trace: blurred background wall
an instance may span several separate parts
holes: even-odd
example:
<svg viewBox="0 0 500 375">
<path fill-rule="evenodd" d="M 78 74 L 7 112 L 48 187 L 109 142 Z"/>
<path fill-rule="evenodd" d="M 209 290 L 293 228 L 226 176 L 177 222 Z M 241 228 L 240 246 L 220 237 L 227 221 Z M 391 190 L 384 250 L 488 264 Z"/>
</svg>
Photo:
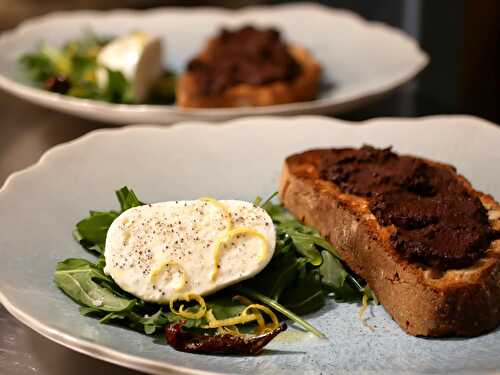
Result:
<svg viewBox="0 0 500 375">
<path fill-rule="evenodd" d="M 466 113 L 475 114 L 500 124 L 500 0 L 325 0 L 316 2 L 330 6 L 350 9 L 371 20 L 381 21 L 402 29 L 414 36 L 431 57 L 431 63 L 415 82 L 404 87 L 398 95 L 388 99 L 374 107 L 369 109 L 373 115 L 373 108 L 381 115 L 391 114 L 408 116 L 441 113 Z M 235 8 L 252 5 L 286 3 L 286 1 L 215 0 L 211 1 L 189 0 L 180 1 L 152 0 L 0 0 L 0 30 L 11 28 L 27 18 L 58 10 L 85 9 L 110 9 L 120 7 L 127 7 L 139 9 L 162 6 L 205 6 L 209 5 Z M 399 108 L 395 113 L 393 108 Z"/>
</svg>

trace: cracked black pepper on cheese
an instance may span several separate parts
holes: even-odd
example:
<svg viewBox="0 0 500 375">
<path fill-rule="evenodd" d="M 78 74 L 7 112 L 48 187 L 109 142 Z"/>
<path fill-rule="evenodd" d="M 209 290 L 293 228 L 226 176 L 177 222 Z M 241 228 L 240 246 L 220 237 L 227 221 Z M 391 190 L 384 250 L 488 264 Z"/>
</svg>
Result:
<svg viewBox="0 0 500 375">
<path fill-rule="evenodd" d="M 249 202 L 233 200 L 217 200 L 209 198 L 203 198 L 198 200 L 165 202 L 131 208 L 123 213 L 112 223 L 107 235 L 105 249 L 106 266 L 105 273 L 111 276 L 121 288 L 137 297 L 150 302 L 165 303 L 178 296 L 187 294 L 206 295 L 243 280 L 253 277 L 267 265 L 273 256 L 275 245 L 275 230 L 271 218 L 263 209 Z"/>
</svg>

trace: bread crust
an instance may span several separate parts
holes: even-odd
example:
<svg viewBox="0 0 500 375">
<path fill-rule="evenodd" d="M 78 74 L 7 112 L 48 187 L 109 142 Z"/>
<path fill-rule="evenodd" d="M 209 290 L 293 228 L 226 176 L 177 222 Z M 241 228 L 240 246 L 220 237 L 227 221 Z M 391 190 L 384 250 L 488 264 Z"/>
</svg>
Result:
<svg viewBox="0 0 500 375">
<path fill-rule="evenodd" d="M 345 263 L 357 274 L 366 280 L 384 307 L 403 330 L 412 335 L 431 336 L 475 336 L 493 329 L 500 324 L 500 240 L 494 240 L 483 257 L 470 267 L 442 272 L 428 266 L 402 258 L 390 243 L 390 235 L 395 230 L 394 226 L 382 227 L 370 211 L 367 200 L 361 197 L 342 193 L 338 186 L 330 181 L 322 180 L 319 176 L 318 167 L 323 150 L 313 150 L 288 157 L 283 167 L 279 190 L 282 202 L 289 211 L 308 225 L 315 227 L 336 247 Z M 490 223 L 494 229 L 500 230 L 500 205 L 490 196 L 474 190 L 471 185 L 463 176 L 457 175 L 459 180 L 471 194 L 477 196 L 487 210 Z M 452 166 L 422 159 L 431 164 L 445 167 L 454 170 Z"/>
<path fill-rule="evenodd" d="M 312 55 L 303 47 L 296 45 L 289 45 L 288 49 L 291 55 L 294 57 L 301 67 L 301 72 L 298 77 L 291 81 L 279 81 L 263 85 L 240 84 L 230 88 L 218 96 L 200 96 L 198 87 L 192 74 L 187 72 L 181 76 L 177 85 L 176 94 L 176 101 L 179 106 L 197 108 L 242 107 L 265 106 L 312 100 L 316 97 L 318 91 L 321 72 L 321 68 Z M 202 58 L 204 53 L 199 56 Z"/>
</svg>

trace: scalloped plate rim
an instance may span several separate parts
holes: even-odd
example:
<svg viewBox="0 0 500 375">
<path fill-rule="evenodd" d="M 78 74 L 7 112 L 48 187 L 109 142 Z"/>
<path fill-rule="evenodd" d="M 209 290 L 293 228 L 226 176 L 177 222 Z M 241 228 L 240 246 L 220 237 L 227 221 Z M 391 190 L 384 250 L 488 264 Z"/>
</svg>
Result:
<svg viewBox="0 0 500 375">
<path fill-rule="evenodd" d="M 40 105 L 67 113 L 114 123 L 128 123 L 120 117 L 130 113 L 136 116 L 172 116 L 172 119 L 165 119 L 165 124 L 181 120 L 193 120 L 228 119 L 245 116 L 264 115 L 309 114 L 338 113 L 369 102 L 377 98 L 388 94 L 410 80 L 426 67 L 430 58 L 419 46 L 416 40 L 401 30 L 380 22 L 366 20 L 356 13 L 343 9 L 331 8 L 318 4 L 301 2 L 297 3 L 269 6 L 253 6 L 235 10 L 213 7 L 197 7 L 196 12 L 202 12 L 208 16 L 212 14 L 232 15 L 236 17 L 242 17 L 251 12 L 276 12 L 299 9 L 340 14 L 351 21 L 362 24 L 364 28 L 380 28 L 407 43 L 406 47 L 411 48 L 415 56 L 415 65 L 404 74 L 400 73 L 391 79 L 386 79 L 383 84 L 365 91 L 361 94 L 347 96 L 338 102 L 334 99 L 326 97 L 310 101 L 258 107 L 218 108 L 183 108 L 175 105 L 115 104 L 89 99 L 76 98 L 47 91 L 21 83 L 6 76 L 0 70 L 0 88 L 14 95 Z M 94 16 L 102 18 L 123 15 L 130 17 L 168 13 L 188 13 L 192 10 L 181 7 L 160 7 L 144 10 L 138 10 L 122 8 L 109 11 L 102 10 L 59 11 L 28 19 L 15 27 L 0 34 L 0 46 L 13 41 L 24 33 L 35 30 L 42 24 L 70 16 Z M 83 109 L 90 109 L 93 113 L 82 114 Z M 150 122 L 151 118 L 142 120 L 133 122 Z M 155 122 L 164 123 L 155 118 Z"/>
</svg>

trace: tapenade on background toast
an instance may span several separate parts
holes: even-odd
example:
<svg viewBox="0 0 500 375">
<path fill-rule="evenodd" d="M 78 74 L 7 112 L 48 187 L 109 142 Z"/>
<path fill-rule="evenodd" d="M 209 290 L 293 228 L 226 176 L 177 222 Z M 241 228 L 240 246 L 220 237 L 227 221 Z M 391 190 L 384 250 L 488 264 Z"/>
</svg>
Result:
<svg viewBox="0 0 500 375">
<path fill-rule="evenodd" d="M 188 64 L 186 72 L 180 77 L 176 90 L 177 104 L 184 107 L 226 107 L 263 106 L 311 100 L 315 98 L 318 90 L 321 72 L 320 66 L 306 49 L 296 45 L 288 45 L 283 42 L 279 32 L 274 29 L 257 29 L 251 26 L 246 26 L 234 31 L 222 30 L 218 36 L 210 40 L 204 50 Z"/>
<path fill-rule="evenodd" d="M 412 335 L 435 336 L 457 335 L 462 336 L 473 336 L 494 329 L 500 322 L 500 205 L 490 196 L 474 190 L 464 177 L 456 173 L 454 167 L 429 160 L 408 156 L 400 156 L 389 150 L 364 146 L 360 149 L 312 150 L 286 158 L 280 184 L 280 197 L 288 210 L 307 224 L 316 228 L 331 241 L 349 267 L 366 280 L 388 312 L 404 331 Z"/>
</svg>

